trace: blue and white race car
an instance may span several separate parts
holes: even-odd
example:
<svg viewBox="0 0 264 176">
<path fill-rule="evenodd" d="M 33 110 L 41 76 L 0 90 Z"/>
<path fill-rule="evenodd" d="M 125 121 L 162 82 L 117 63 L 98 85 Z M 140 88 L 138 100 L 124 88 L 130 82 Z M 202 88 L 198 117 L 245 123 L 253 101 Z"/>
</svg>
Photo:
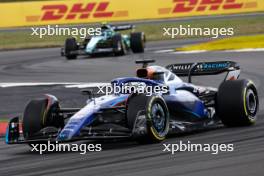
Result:
<svg viewBox="0 0 264 176">
<path fill-rule="evenodd" d="M 6 144 L 29 143 L 51 141 L 68 142 L 78 140 L 101 139 L 132 138 L 141 143 L 151 143 L 163 141 L 168 134 L 184 132 L 216 126 L 223 125 L 230 127 L 235 126 L 248 126 L 255 123 L 259 104 L 257 89 L 252 81 L 243 79 L 239 80 L 240 68 L 235 62 L 228 61 L 175 64 L 169 65 L 165 68 L 160 66 L 149 66 L 147 65 L 155 60 L 144 60 L 136 62 L 144 65 L 137 72 L 137 77 L 128 77 L 113 79 L 112 85 L 117 86 L 138 85 L 142 85 L 150 87 L 168 87 L 166 92 L 154 92 L 148 95 L 144 93 L 140 93 L 135 90 L 133 93 L 118 93 L 96 97 L 91 91 L 83 91 L 90 95 L 86 105 L 81 108 L 61 108 L 60 103 L 56 97 L 51 95 L 46 95 L 46 98 L 31 100 L 25 108 L 22 124 L 22 129 L 20 129 L 18 117 L 13 118 L 9 123 L 6 135 Z M 220 84 L 219 88 L 214 88 L 202 86 L 198 86 L 191 83 L 191 76 L 220 74 L 226 72 L 227 74 L 224 81 Z M 182 81 L 178 76 L 188 76 L 188 82 Z"/>
</svg>

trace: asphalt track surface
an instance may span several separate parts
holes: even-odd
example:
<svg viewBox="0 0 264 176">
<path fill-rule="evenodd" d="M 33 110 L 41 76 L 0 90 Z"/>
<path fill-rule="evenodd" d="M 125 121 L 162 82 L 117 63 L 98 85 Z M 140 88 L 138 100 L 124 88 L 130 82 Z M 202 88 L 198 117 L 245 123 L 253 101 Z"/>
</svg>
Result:
<svg viewBox="0 0 264 176">
<path fill-rule="evenodd" d="M 238 62 L 242 68 L 241 78 L 248 78 L 253 80 L 258 87 L 260 100 L 260 109 L 257 124 L 251 127 L 229 128 L 222 128 L 167 138 L 166 143 L 177 144 L 180 140 L 184 142 L 191 141 L 191 143 L 234 143 L 234 152 L 220 152 L 217 156 L 207 152 L 177 152 L 173 155 L 167 152 L 163 152 L 163 144 L 139 145 L 132 141 L 114 142 L 102 142 L 103 152 L 91 152 L 84 155 L 75 152 L 71 153 L 49 153 L 42 155 L 30 151 L 27 145 L 6 145 L 1 140 L 0 147 L 0 175 L 67 175 L 122 175 L 155 176 L 161 175 L 176 176 L 180 175 L 189 176 L 262 176 L 264 171 L 264 143 L 263 136 L 264 132 L 263 108 L 264 64 L 263 60 L 264 52 L 217 52 L 190 54 L 154 53 L 158 50 L 169 49 L 189 43 L 194 43 L 198 41 L 190 41 L 176 41 L 152 43 L 148 44 L 147 51 L 143 54 L 129 55 L 121 57 L 112 57 L 88 58 L 82 57 L 78 60 L 68 61 L 59 56 L 59 48 L 12 51 L 0 53 L 0 82 L 107 82 L 115 77 L 128 76 L 134 75 L 136 67 L 134 61 L 138 59 L 156 59 L 156 64 L 164 66 L 172 63 L 222 60 L 232 60 Z M 23 110 L 25 103 L 30 99 L 39 96 L 44 93 L 51 93 L 57 95 L 62 101 L 64 106 L 80 106 L 85 103 L 85 97 L 80 94 L 80 90 L 75 88 L 71 89 L 60 86 L 41 86 L 39 87 L 24 87 L 0 88 L 0 98 L 1 116 L 19 115 Z M 217 86 L 222 76 L 208 76 L 207 77 L 197 78 L 195 82 L 202 85 Z"/>
</svg>

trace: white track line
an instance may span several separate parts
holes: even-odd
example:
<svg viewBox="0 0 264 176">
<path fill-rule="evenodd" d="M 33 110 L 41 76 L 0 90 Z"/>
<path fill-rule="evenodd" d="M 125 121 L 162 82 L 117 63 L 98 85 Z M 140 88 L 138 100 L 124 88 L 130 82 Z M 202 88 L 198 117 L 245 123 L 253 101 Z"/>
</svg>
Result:
<svg viewBox="0 0 264 176">
<path fill-rule="evenodd" d="M 263 52 L 264 50 L 264 48 L 244 48 L 246 49 L 230 50 L 218 50 L 214 51 L 206 50 L 200 50 L 184 51 L 175 51 L 172 49 L 162 50 L 156 51 L 153 53 L 165 53 L 180 54 L 193 54 L 198 53 L 213 52 L 221 52 L 219 53 L 224 52 Z"/>
<path fill-rule="evenodd" d="M 22 82 L 20 83 L 0 83 L 0 87 L 2 88 L 17 87 L 23 87 L 40 86 L 49 86 L 64 85 L 66 89 L 67 88 L 79 88 L 96 87 L 109 85 L 109 83 L 92 83 L 74 82 L 33 82 Z"/>
<path fill-rule="evenodd" d="M 172 49 L 168 49 L 166 50 L 160 50 L 153 52 L 156 53 L 167 53 L 175 51 Z"/>
<path fill-rule="evenodd" d="M 209 52 L 206 50 L 195 50 L 191 51 L 181 51 L 173 52 L 173 54 L 191 54 L 200 53 Z"/>
<path fill-rule="evenodd" d="M 197 53 L 212 52 L 221 52 L 219 53 L 224 52 L 263 52 L 264 50 L 264 48 L 244 48 L 246 49 L 230 50 L 217 50 L 219 51 L 215 50 L 217 51 L 204 50 L 200 50 L 186 51 L 171 52 L 174 54 L 192 54 Z"/>
<path fill-rule="evenodd" d="M 264 48 L 246 48 L 246 49 L 232 50 L 226 50 L 222 52 L 253 52 L 264 51 Z"/>
<path fill-rule="evenodd" d="M 68 88 L 82 88 L 97 87 L 102 87 L 110 85 L 110 83 L 85 83 L 81 84 L 67 85 L 64 87 Z"/>
<path fill-rule="evenodd" d="M 76 83 L 64 83 L 48 82 L 22 82 L 18 83 L 0 83 L 0 87 L 4 88 L 9 87 L 16 87 L 31 86 L 45 86 L 60 85 L 74 84 L 78 84 Z"/>
</svg>

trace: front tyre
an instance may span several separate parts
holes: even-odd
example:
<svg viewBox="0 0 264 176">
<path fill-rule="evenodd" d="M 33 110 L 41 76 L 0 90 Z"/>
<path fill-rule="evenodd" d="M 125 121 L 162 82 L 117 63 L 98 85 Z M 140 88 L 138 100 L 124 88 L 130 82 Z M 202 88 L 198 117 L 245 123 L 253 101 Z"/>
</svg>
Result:
<svg viewBox="0 0 264 176">
<path fill-rule="evenodd" d="M 163 98 L 159 96 L 154 95 L 150 96 L 146 96 L 145 94 L 139 94 L 130 97 L 127 104 L 127 115 L 128 125 L 130 129 L 134 129 L 135 127 L 135 123 L 138 118 L 139 114 L 141 116 L 145 116 L 146 120 L 146 133 L 143 135 L 137 136 L 136 140 L 140 143 L 154 143 L 163 141 L 168 133 L 169 129 L 169 111 L 165 102 Z"/>
<path fill-rule="evenodd" d="M 77 54 L 72 53 L 75 52 L 78 50 L 78 46 L 75 38 L 71 37 L 73 38 L 68 38 L 66 39 L 64 49 L 65 47 L 65 55 L 67 60 L 73 60 L 77 58 Z"/>
<path fill-rule="evenodd" d="M 48 103 L 47 99 L 34 99 L 36 100 L 31 100 L 27 105 L 24 112 L 22 124 L 24 137 L 25 139 L 29 139 L 31 138 L 45 126 L 44 122 L 46 119 L 46 115 L 44 114 L 47 114 L 46 108 Z"/>
<path fill-rule="evenodd" d="M 122 56 L 126 54 L 126 49 L 122 40 L 122 38 L 121 34 L 116 34 L 115 36 L 114 34 L 112 41 L 113 39 L 113 43 L 114 55 L 117 56 Z"/>
<path fill-rule="evenodd" d="M 251 125 L 255 123 L 257 118 L 257 113 L 259 106 L 259 102 L 257 90 L 255 86 L 252 81 L 243 79 L 245 80 L 238 80 L 226 81 L 221 84 L 218 91 L 217 98 L 217 114 L 225 126 L 231 127 L 236 126 L 247 126 Z"/>
<path fill-rule="evenodd" d="M 59 108 L 59 104 L 57 101 L 51 102 L 51 98 L 41 98 L 39 99 L 35 99 L 30 101 L 27 105 L 24 112 L 22 124 L 24 137 L 27 140 L 34 139 L 36 135 L 37 136 L 38 136 L 40 131 L 45 128 L 47 127 L 62 128 L 64 125 L 64 121 L 63 117 L 57 114 L 58 111 L 60 107 Z"/>
</svg>

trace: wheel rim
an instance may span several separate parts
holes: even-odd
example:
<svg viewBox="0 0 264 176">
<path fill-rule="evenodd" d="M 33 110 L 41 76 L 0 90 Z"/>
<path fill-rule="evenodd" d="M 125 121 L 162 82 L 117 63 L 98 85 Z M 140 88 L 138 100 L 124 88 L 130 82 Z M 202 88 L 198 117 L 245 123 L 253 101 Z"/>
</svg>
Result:
<svg viewBox="0 0 264 176">
<path fill-rule="evenodd" d="M 246 94 L 246 106 L 249 113 L 249 114 L 253 116 L 253 114 L 254 116 L 257 110 L 257 98 L 253 90 L 251 89 L 249 89 Z"/>
<path fill-rule="evenodd" d="M 165 111 L 163 107 L 160 103 L 156 102 L 158 103 L 154 103 L 151 109 L 151 113 L 152 119 L 153 127 L 156 129 L 157 133 L 162 134 L 164 131 L 166 127 L 165 128 L 166 124 L 166 115 Z"/>
</svg>

